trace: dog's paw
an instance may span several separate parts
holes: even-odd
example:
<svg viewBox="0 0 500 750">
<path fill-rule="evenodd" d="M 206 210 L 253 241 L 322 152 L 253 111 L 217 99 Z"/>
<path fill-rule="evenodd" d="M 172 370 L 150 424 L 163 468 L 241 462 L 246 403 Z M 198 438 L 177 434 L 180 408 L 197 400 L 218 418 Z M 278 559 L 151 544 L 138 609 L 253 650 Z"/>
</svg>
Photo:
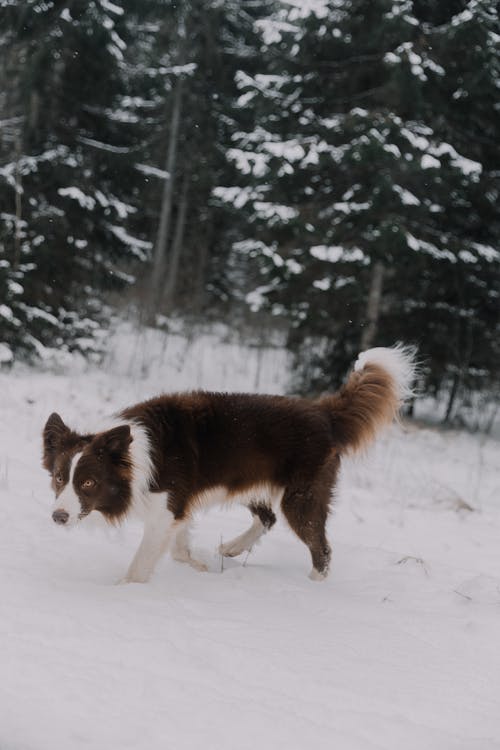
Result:
<svg viewBox="0 0 500 750">
<path fill-rule="evenodd" d="M 232 539 L 229 542 L 219 545 L 219 555 L 226 557 L 237 557 L 245 552 L 250 552 L 253 545 L 248 539 L 243 539 L 237 536 L 236 539 Z"/>
<path fill-rule="evenodd" d="M 123 585 L 131 583 L 148 583 L 150 576 L 141 576 L 137 574 L 128 574 L 116 581 L 115 585 Z"/>
<path fill-rule="evenodd" d="M 209 569 L 207 565 L 204 563 L 195 559 L 191 558 L 188 562 L 191 567 L 200 572 L 208 572 Z"/>
<path fill-rule="evenodd" d="M 234 557 L 238 556 L 244 552 L 248 550 L 244 547 L 239 539 L 235 539 L 226 543 L 221 544 L 218 549 L 219 554 L 225 557 Z"/>
<path fill-rule="evenodd" d="M 188 554 L 182 553 L 173 554 L 172 556 L 175 561 L 185 564 L 187 564 L 196 570 L 200 572 L 206 572 L 209 570 L 208 566 L 204 563 L 192 557 Z"/>
<path fill-rule="evenodd" d="M 310 573 L 309 575 L 309 579 L 313 581 L 322 581 L 326 579 L 328 574 L 328 569 L 324 572 L 320 572 L 314 568 L 313 568 Z"/>
</svg>

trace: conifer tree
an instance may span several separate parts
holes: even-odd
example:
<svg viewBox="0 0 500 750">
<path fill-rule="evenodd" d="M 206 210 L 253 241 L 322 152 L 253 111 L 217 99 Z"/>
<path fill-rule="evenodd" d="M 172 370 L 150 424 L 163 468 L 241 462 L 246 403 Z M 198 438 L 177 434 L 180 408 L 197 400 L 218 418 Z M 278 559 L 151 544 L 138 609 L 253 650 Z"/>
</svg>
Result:
<svg viewBox="0 0 500 750">
<path fill-rule="evenodd" d="M 10 96 L 4 97 L 2 118 L 15 123 L 15 135 L 3 134 L 1 146 L 0 187 L 1 224 L 0 237 L 3 258 L 11 278 L 12 320 L 17 320 L 21 336 L 2 328 L 0 335 L 25 351 L 43 353 L 46 346 L 92 347 L 91 336 L 103 307 L 102 295 L 121 288 L 129 279 L 123 268 L 129 258 L 145 259 L 149 243 L 127 232 L 127 219 L 137 211 L 137 196 L 131 176 L 135 161 L 134 114 L 127 91 L 124 57 L 128 32 L 123 5 L 105 0 L 65 3 L 13 2 L 4 9 L 5 29 L 2 37 L 4 66 L 2 79 L 9 82 Z"/>
<path fill-rule="evenodd" d="M 266 16 L 271 3 L 259 0 L 250 4 L 235 0 L 203 2 L 199 0 L 184 0 L 156 17 L 157 30 L 149 70 L 149 98 L 161 102 L 152 113 L 155 122 L 143 158 L 163 173 L 151 177 L 148 192 L 150 219 L 149 235 L 155 238 L 155 257 L 152 284 L 159 292 L 160 307 L 165 311 L 182 311 L 184 315 L 218 307 L 229 292 L 226 264 L 233 219 L 214 195 L 214 188 L 231 178 L 232 167 L 224 155 L 234 135 L 249 123 L 249 116 L 234 105 L 238 92 L 235 78 L 238 70 L 253 72 L 259 64 L 258 32 L 255 27 L 256 20 Z"/>
<path fill-rule="evenodd" d="M 492 185 L 485 205 L 482 158 L 463 138 L 454 138 L 453 129 L 457 122 L 449 108 L 454 95 L 445 88 L 461 77 L 447 72 L 442 32 L 461 26 L 455 12 L 435 18 L 417 3 L 355 0 L 351 2 L 317 3 L 307 12 L 297 3 L 285 3 L 268 23 L 262 25 L 264 70 L 253 78 L 240 76 L 241 102 L 252 104 L 257 119 L 254 129 L 243 134 L 230 155 L 239 170 L 238 183 L 218 192 L 247 218 L 247 238 L 234 244 L 235 255 L 260 264 L 260 281 L 247 297 L 252 306 L 262 305 L 291 321 L 290 344 L 296 348 L 299 385 L 307 391 L 335 385 L 361 345 L 383 344 L 400 338 L 418 343 L 427 364 L 428 381 L 438 390 L 449 378 L 454 360 L 468 361 L 460 320 L 470 300 L 477 313 L 479 303 L 490 324 L 493 312 L 484 290 L 470 272 L 473 264 L 486 287 L 491 287 L 494 235 L 499 236 L 495 220 L 478 236 L 478 217 L 494 213 Z M 448 56 L 458 59 L 465 40 L 453 42 Z M 456 355 L 450 351 L 450 324 L 460 329 L 455 342 Z M 464 63 L 480 76 L 486 62 Z M 478 3 L 469 3 L 469 13 L 478 18 L 483 11 Z M 463 207 L 475 205 L 474 219 Z M 498 80 L 493 64 L 490 85 Z M 495 56 L 490 43 L 486 56 Z"/>
</svg>

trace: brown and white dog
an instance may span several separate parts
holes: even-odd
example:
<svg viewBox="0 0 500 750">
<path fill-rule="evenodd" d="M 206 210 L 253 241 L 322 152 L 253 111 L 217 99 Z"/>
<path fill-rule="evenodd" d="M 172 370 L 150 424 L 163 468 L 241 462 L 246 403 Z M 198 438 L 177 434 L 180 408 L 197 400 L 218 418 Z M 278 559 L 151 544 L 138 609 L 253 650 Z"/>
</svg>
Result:
<svg viewBox="0 0 500 750">
<path fill-rule="evenodd" d="M 237 500 L 249 508 L 254 522 L 244 534 L 221 546 L 221 555 L 236 556 L 249 549 L 276 523 L 274 508 L 278 503 L 291 528 L 309 548 L 313 566 L 310 578 L 321 580 L 328 574 L 331 550 L 324 531 L 342 454 L 359 450 L 372 441 L 380 429 L 394 420 L 404 399 L 409 395 L 414 375 L 413 351 L 400 347 L 372 349 L 360 355 L 345 385 L 335 394 L 311 400 L 281 396 L 195 392 L 163 395 L 123 410 L 105 430 L 83 434 L 72 431 L 55 412 L 49 418 L 43 431 L 43 466 L 50 472 L 56 497 L 52 520 L 64 526 L 74 525 L 93 511 L 99 511 L 110 522 L 119 522 L 132 512 L 142 515 L 144 522 L 143 538 L 124 580 L 143 583 L 149 579 L 160 557 L 170 546 L 174 558 L 203 571 L 207 567 L 190 556 L 189 528 L 194 512 L 200 507 Z"/>
</svg>

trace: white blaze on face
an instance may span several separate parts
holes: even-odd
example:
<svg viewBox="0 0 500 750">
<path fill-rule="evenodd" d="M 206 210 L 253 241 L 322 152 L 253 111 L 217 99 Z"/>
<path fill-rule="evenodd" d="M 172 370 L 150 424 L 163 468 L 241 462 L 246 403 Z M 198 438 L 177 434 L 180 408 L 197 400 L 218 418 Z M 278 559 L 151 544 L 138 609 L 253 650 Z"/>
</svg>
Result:
<svg viewBox="0 0 500 750">
<path fill-rule="evenodd" d="M 70 515 L 66 526 L 74 525 L 79 519 L 82 508 L 78 497 L 74 489 L 73 483 L 73 479 L 76 466 L 83 452 L 78 452 L 73 458 L 70 467 L 70 476 L 67 484 L 61 493 L 56 499 L 55 503 L 54 510 L 64 510 Z"/>
</svg>

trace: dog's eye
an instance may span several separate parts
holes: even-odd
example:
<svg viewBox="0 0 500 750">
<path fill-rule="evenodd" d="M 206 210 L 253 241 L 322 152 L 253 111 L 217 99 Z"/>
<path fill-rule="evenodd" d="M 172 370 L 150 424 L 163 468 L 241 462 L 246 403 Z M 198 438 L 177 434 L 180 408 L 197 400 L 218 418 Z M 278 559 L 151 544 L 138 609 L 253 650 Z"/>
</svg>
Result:
<svg viewBox="0 0 500 750">
<path fill-rule="evenodd" d="M 61 473 L 57 473 L 55 476 L 55 480 L 57 484 L 62 484 L 63 482 L 63 478 Z"/>
<path fill-rule="evenodd" d="M 84 489 L 89 489 L 95 486 L 96 483 L 95 480 L 88 478 L 81 483 L 81 487 Z"/>
</svg>

